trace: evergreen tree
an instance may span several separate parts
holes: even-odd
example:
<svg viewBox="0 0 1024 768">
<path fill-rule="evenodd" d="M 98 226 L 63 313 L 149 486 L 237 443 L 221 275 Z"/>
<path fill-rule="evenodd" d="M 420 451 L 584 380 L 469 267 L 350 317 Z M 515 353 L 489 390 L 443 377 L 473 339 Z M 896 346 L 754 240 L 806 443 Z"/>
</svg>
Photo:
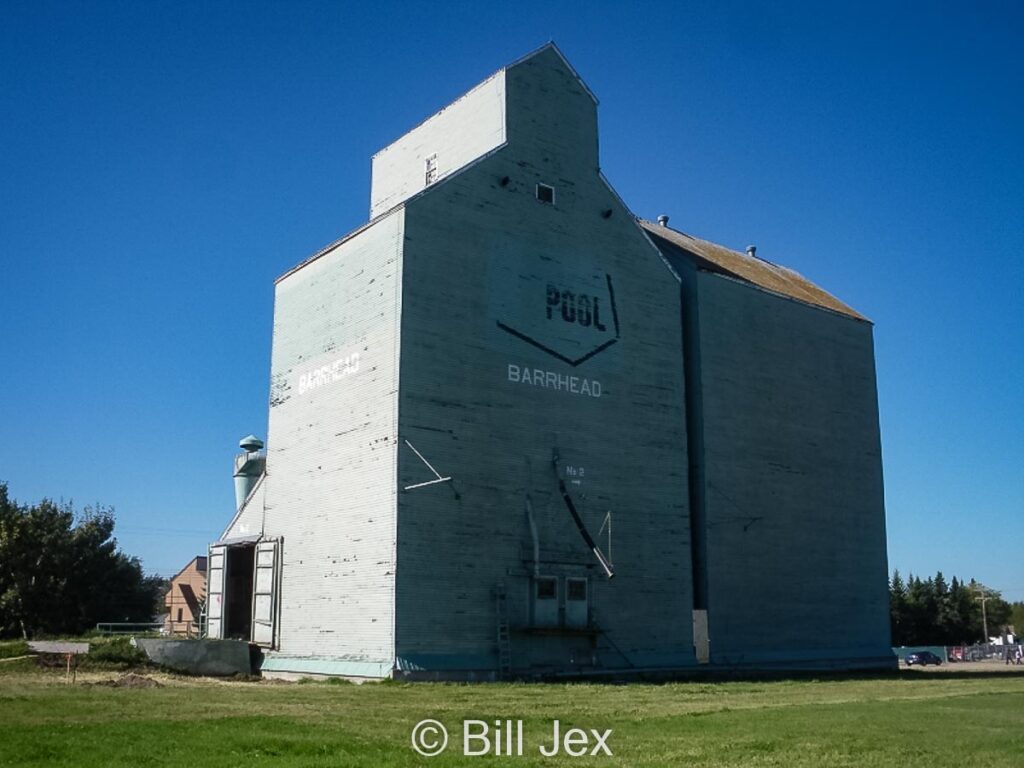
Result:
<svg viewBox="0 0 1024 768">
<path fill-rule="evenodd" d="M 905 583 L 898 571 L 894 571 L 890 584 L 890 609 L 893 645 L 965 645 L 984 641 L 984 632 L 981 602 L 978 598 L 985 596 L 985 614 L 990 635 L 1003 634 L 1015 620 L 1024 625 L 1024 602 L 1018 614 L 1014 614 L 1015 608 L 1002 599 L 999 593 L 973 580 L 966 584 L 954 576 L 948 585 L 941 571 L 924 581 L 910 573 Z M 1024 634 L 1024 626 L 1017 629 Z"/>
<path fill-rule="evenodd" d="M 907 588 L 898 570 L 894 570 L 890 586 L 890 608 L 892 641 L 894 645 L 902 646 L 907 644 L 908 632 L 908 615 Z"/>
</svg>

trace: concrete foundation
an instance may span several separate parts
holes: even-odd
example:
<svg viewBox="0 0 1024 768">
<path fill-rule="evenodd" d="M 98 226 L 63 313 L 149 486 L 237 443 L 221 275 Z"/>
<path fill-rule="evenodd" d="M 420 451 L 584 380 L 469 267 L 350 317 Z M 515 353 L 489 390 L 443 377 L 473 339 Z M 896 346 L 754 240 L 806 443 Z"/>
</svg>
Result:
<svg viewBox="0 0 1024 768">
<path fill-rule="evenodd" d="M 169 669 L 187 674 L 209 676 L 252 675 L 259 666 L 253 664 L 251 647 L 249 643 L 229 640 L 185 639 L 150 639 L 136 638 L 134 642 L 147 656 L 153 662 Z"/>
</svg>

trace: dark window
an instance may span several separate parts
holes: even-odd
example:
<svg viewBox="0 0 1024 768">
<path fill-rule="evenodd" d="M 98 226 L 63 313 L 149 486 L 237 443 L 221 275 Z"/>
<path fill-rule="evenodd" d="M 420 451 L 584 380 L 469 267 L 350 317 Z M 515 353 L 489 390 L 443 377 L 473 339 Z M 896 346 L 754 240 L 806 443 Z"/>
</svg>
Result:
<svg viewBox="0 0 1024 768">
<path fill-rule="evenodd" d="M 536 189 L 536 198 L 542 202 L 550 204 L 554 204 L 555 200 L 555 191 L 553 187 L 545 184 L 538 183 Z"/>
<path fill-rule="evenodd" d="M 178 608 L 177 613 L 177 622 L 182 622 L 183 620 L 183 610 L 182 608 Z"/>
<path fill-rule="evenodd" d="M 584 579 L 567 579 L 567 599 L 571 601 L 585 601 L 587 598 L 587 581 Z"/>
<path fill-rule="evenodd" d="M 536 580 L 536 593 L 537 599 L 556 599 L 557 595 L 557 581 L 553 578 L 540 578 Z"/>
</svg>

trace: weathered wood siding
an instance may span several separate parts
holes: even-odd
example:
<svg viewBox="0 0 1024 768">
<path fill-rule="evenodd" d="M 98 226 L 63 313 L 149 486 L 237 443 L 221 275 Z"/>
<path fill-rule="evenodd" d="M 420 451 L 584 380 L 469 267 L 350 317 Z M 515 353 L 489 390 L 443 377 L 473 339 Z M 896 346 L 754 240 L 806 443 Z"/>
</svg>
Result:
<svg viewBox="0 0 1024 768">
<path fill-rule="evenodd" d="M 696 269 L 691 256 L 667 248 L 673 272 L 599 174 L 596 101 L 550 45 L 496 75 L 374 157 L 370 225 L 278 282 L 275 314 L 264 536 L 282 539 L 280 646 L 264 667 L 275 672 L 386 675 L 394 668 L 425 675 L 490 676 L 499 670 L 497 586 L 506 592 L 512 667 L 515 671 L 672 668 L 695 665 L 693 615 L 707 610 L 711 664 L 884 665 L 889 652 L 884 512 L 871 325 Z M 617 574 L 609 581 L 584 542 L 558 491 L 560 478 Z M 534 575 L 557 578 L 558 602 L 531 608 Z M 589 607 L 566 603 L 567 580 L 583 578 L 589 586 Z M 257 525 L 256 496 L 228 532 L 244 534 Z M 436 180 L 428 184 L 424 160 L 436 154 Z M 553 200 L 538 200 L 538 184 L 553 188 Z"/>
<path fill-rule="evenodd" d="M 313 656 L 386 664 L 393 658 L 393 618 L 397 369 L 403 215 L 400 209 L 279 281 L 276 291 L 267 468 L 266 537 L 282 537 L 280 655 Z"/>
<path fill-rule="evenodd" d="M 496 670 L 496 609 L 492 589 L 503 581 L 509 591 L 513 667 L 680 666 L 693 663 L 685 434 L 678 283 L 598 173 L 595 102 L 553 50 L 548 49 L 506 71 L 509 145 L 490 157 L 407 203 L 403 277 L 400 431 L 449 482 L 400 492 L 396 639 L 399 663 L 409 669 Z M 589 577 L 592 616 L 601 634 L 557 636 L 520 632 L 528 623 L 532 540 L 525 508 L 530 496 L 539 536 L 541 574 L 559 577 Z M 558 474 L 564 477 L 585 523 L 595 538 L 609 510 L 613 517 L 612 558 L 618 574 L 609 582 L 582 540 L 558 492 Z M 566 321 L 558 306 L 548 317 L 548 285 L 587 297 L 592 314 L 588 323 Z M 399 445 L 399 489 L 431 479 L 433 474 L 407 446 Z M 541 203 L 534 194 L 538 181 L 555 187 L 555 205 Z M 513 374 L 515 370 L 530 370 L 530 384 Z"/>
<path fill-rule="evenodd" d="M 375 155 L 372 160 L 371 205 L 370 214 L 372 219 L 426 188 L 426 158 L 434 157 L 436 164 L 436 179 L 441 180 L 505 142 L 505 73 L 503 69 Z"/>
<path fill-rule="evenodd" d="M 259 481 L 243 508 L 235 516 L 220 537 L 222 541 L 261 534 L 263 530 L 263 523 L 266 492 L 266 476 Z"/>
<path fill-rule="evenodd" d="M 719 664 L 826 659 L 837 662 L 890 656 L 884 506 L 872 331 L 871 324 L 808 306 L 720 276 L 701 272 L 698 279 L 707 513 L 708 600 L 712 661 Z"/>
</svg>

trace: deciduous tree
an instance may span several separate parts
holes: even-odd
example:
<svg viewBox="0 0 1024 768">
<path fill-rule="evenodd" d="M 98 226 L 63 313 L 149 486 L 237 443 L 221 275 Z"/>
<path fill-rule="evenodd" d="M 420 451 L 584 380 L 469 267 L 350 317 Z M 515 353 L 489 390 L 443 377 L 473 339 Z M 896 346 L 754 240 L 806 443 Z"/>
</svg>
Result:
<svg viewBox="0 0 1024 768">
<path fill-rule="evenodd" d="M 139 560 L 119 551 L 114 534 L 114 510 L 96 505 L 77 516 L 71 504 L 58 504 L 46 499 L 35 505 L 21 505 L 10 499 L 6 484 L 0 484 L 0 636 L 20 635 L 24 638 L 40 635 L 78 634 L 101 621 L 149 621 L 153 615 L 153 606 L 159 595 L 161 580 L 144 574 Z"/>
</svg>

